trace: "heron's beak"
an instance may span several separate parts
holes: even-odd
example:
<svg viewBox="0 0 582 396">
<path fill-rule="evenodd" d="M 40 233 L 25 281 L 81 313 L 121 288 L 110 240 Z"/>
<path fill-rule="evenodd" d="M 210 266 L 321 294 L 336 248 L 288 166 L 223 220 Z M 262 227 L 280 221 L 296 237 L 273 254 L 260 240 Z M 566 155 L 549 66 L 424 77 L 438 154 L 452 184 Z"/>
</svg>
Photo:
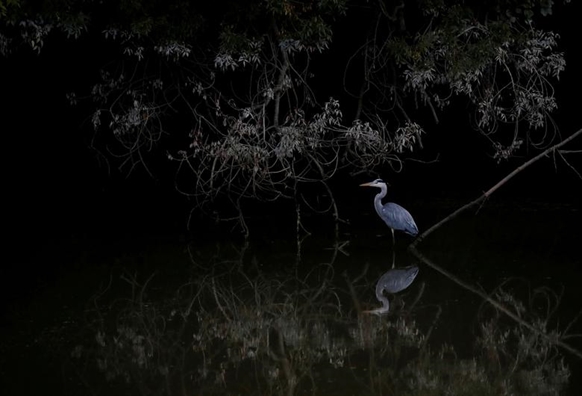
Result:
<svg viewBox="0 0 582 396">
<path fill-rule="evenodd" d="M 368 186 L 372 186 L 374 185 L 373 182 L 367 182 L 369 183 L 364 183 L 359 185 L 359 186 L 364 187 Z"/>
</svg>

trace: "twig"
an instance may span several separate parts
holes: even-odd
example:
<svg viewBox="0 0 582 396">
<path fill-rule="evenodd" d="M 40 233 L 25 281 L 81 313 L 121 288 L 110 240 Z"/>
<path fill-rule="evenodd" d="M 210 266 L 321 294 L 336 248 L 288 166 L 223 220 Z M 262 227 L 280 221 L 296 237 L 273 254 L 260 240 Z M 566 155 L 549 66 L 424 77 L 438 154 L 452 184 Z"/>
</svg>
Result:
<svg viewBox="0 0 582 396">
<path fill-rule="evenodd" d="M 231 319 L 225 311 L 223 307 L 220 303 L 217 294 L 216 287 L 214 278 L 213 276 L 211 280 L 212 282 L 212 290 L 214 297 L 215 301 L 217 304 L 217 306 L 225 318 L 229 323 L 233 321 Z"/>
<path fill-rule="evenodd" d="M 277 326 L 273 326 L 272 330 L 276 336 L 276 345 L 272 346 L 277 348 L 278 355 L 271 351 L 270 350 L 269 354 L 275 361 L 280 362 L 283 370 L 284 375 L 287 381 L 287 396 L 293 396 L 295 392 L 295 388 L 297 384 L 297 379 L 295 373 L 287 356 L 284 340 L 284 336 L 280 330 Z"/>
<path fill-rule="evenodd" d="M 345 270 L 342 274 L 348 286 L 354 305 L 359 316 L 361 315 L 362 311 L 361 305 L 358 298 L 352 283 L 346 271 Z M 366 269 L 367 271 L 367 267 L 366 265 Z"/>
</svg>

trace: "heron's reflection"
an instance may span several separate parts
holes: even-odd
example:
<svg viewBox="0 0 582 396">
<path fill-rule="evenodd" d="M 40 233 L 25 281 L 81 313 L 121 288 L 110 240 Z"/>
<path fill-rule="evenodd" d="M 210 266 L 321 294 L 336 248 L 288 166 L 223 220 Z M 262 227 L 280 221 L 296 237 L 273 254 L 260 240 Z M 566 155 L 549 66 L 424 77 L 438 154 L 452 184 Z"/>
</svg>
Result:
<svg viewBox="0 0 582 396">
<path fill-rule="evenodd" d="M 378 315 L 383 315 L 389 313 L 389 301 L 383 293 L 393 294 L 397 293 L 409 287 L 416 277 L 419 271 L 419 266 L 410 266 L 403 268 L 393 268 L 389 270 L 381 276 L 376 285 L 376 290 L 375 290 L 377 299 L 382 303 L 382 307 L 372 310 L 362 311 L 366 313 Z"/>
</svg>

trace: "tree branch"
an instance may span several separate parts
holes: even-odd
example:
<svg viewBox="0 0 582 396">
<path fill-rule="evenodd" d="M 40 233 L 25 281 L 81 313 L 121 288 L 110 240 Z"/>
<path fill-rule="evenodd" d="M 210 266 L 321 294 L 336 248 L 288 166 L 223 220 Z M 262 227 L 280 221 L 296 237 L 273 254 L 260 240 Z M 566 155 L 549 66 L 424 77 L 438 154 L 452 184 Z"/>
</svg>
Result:
<svg viewBox="0 0 582 396">
<path fill-rule="evenodd" d="M 537 161 L 558 149 L 582 134 L 582 128 L 559 143 L 549 148 L 526 162 L 517 168 L 476 199 L 469 203 L 461 207 L 431 227 L 418 237 L 409 247 L 409 251 L 420 260 L 428 266 L 439 272 L 465 289 L 477 295 L 518 323 L 541 337 L 552 344 L 558 346 L 571 353 L 578 358 L 582 358 L 582 352 L 576 349 L 554 336 L 549 335 L 520 318 L 514 313 L 494 299 L 482 291 L 463 281 L 459 278 L 433 262 L 419 251 L 416 246 L 429 235 L 444 224 L 453 219 L 462 213 L 486 200 L 492 194 L 498 189 L 519 173 Z"/>
<path fill-rule="evenodd" d="M 582 129 L 580 129 L 567 138 L 553 146 L 550 147 L 538 155 L 532 158 L 517 168 L 476 199 L 461 207 L 431 227 L 419 236 L 416 239 L 411 245 L 409 249 L 415 249 L 417 245 L 423 241 L 426 237 L 446 223 L 458 216 L 458 215 L 479 204 L 485 200 L 511 179 L 525 169 L 542 158 L 555 151 L 574 139 L 582 133 Z"/>
<path fill-rule="evenodd" d="M 549 335 L 522 319 L 514 313 L 494 299 L 482 291 L 461 280 L 461 279 L 452 274 L 430 260 L 414 247 L 411 247 L 410 250 L 417 258 L 427 265 L 436 270 L 462 287 L 477 295 L 508 316 L 519 324 L 527 328 L 534 333 L 538 335 L 550 343 L 558 346 L 571 353 L 575 356 L 582 359 L 582 352 L 576 349 L 554 336 Z"/>
</svg>

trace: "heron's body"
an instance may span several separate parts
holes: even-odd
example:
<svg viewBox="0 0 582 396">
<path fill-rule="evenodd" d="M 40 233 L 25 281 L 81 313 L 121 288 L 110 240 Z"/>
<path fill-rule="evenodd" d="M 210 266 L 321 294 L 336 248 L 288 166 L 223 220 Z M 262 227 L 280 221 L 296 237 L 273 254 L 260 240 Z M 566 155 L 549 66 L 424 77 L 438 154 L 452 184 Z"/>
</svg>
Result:
<svg viewBox="0 0 582 396">
<path fill-rule="evenodd" d="M 387 184 L 380 179 L 377 179 L 371 182 L 362 184 L 360 186 L 376 187 L 381 189 L 380 193 L 377 194 L 374 199 L 374 206 L 376 211 L 379 216 L 388 226 L 392 230 L 402 231 L 412 236 L 416 236 L 418 233 L 418 229 L 412 216 L 406 209 L 396 203 L 390 202 L 383 204 L 382 199 L 387 195 Z"/>
<path fill-rule="evenodd" d="M 409 287 L 416 277 L 419 271 L 419 267 L 415 266 L 409 266 L 411 267 L 399 268 L 392 268 L 381 276 L 376 285 L 376 298 L 382 303 L 382 307 L 373 310 L 365 311 L 363 312 L 378 315 L 388 314 L 389 310 L 389 302 L 384 293 L 395 294 Z"/>
<path fill-rule="evenodd" d="M 401 231 L 412 236 L 416 236 L 418 233 L 418 229 L 412 216 L 406 209 L 396 203 L 390 202 L 383 204 L 382 199 L 387 195 L 387 184 L 380 179 L 377 179 L 371 182 L 362 184 L 359 186 L 376 187 L 382 190 L 374 197 L 374 206 L 377 213 L 382 220 L 387 224 L 391 231 L 392 235 L 393 247 L 395 243 L 394 231 L 396 230 Z M 392 268 L 395 268 L 395 251 L 393 248 L 393 259 Z"/>
<path fill-rule="evenodd" d="M 412 236 L 416 236 L 418 233 L 418 229 L 411 214 L 404 208 L 396 203 L 390 202 L 382 205 L 381 200 L 377 195 L 375 199 L 375 209 L 378 214 L 390 228 L 397 231 L 401 231 Z"/>
</svg>

